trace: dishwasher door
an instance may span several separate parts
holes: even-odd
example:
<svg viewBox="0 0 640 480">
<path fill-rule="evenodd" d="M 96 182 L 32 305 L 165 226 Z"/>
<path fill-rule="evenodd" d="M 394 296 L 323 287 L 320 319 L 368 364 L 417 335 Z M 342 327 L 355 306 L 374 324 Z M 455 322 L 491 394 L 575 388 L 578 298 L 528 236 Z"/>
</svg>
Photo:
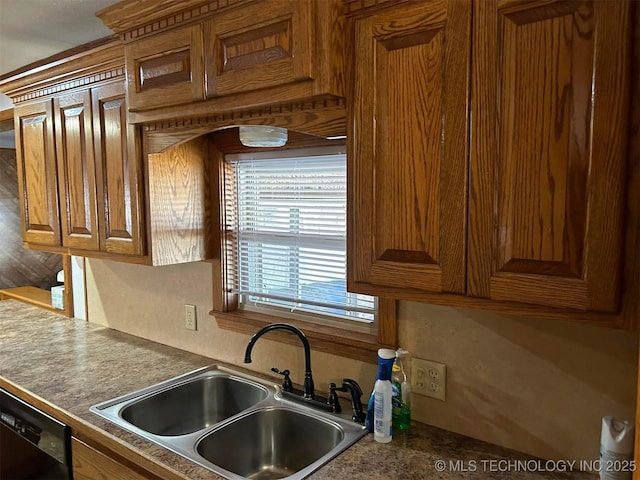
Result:
<svg viewBox="0 0 640 480">
<path fill-rule="evenodd" d="M 52 417 L 0 388 L 0 479 L 22 480 L 31 479 L 62 480 L 72 479 L 70 439 L 70 428 Z"/>
</svg>

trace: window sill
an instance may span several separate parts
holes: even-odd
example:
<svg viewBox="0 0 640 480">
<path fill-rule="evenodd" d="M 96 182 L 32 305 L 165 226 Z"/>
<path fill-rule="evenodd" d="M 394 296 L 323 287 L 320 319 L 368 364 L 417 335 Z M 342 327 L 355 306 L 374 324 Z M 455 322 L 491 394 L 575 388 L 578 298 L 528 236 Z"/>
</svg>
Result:
<svg viewBox="0 0 640 480">
<path fill-rule="evenodd" d="M 379 335 L 365 334 L 344 329 L 286 318 L 284 322 L 292 325 L 302 330 L 308 339 L 312 350 L 319 351 L 370 363 L 377 363 L 377 349 L 382 348 L 397 348 L 395 335 L 382 343 Z M 240 311 L 220 312 L 215 310 L 209 313 L 216 319 L 218 326 L 222 329 L 252 335 L 261 328 L 272 323 L 282 323 L 283 318 L 255 312 Z M 270 339 L 293 345 L 300 346 L 300 342 L 298 338 L 285 332 L 275 331 L 268 334 Z M 395 311 L 395 300 L 392 305 Z"/>
</svg>

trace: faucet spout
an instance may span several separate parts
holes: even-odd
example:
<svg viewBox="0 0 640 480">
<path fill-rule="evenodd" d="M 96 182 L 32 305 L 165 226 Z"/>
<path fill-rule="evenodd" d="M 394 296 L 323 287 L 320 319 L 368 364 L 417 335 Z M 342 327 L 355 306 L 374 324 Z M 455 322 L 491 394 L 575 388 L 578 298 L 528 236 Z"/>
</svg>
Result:
<svg viewBox="0 0 640 480">
<path fill-rule="evenodd" d="M 306 398 L 312 399 L 314 395 L 314 387 L 311 368 L 311 361 L 310 348 L 308 340 L 302 331 L 295 327 L 289 324 L 279 323 L 275 323 L 266 326 L 261 329 L 252 336 L 246 348 L 244 363 L 251 363 L 251 352 L 257 340 L 266 333 L 273 330 L 284 330 L 296 334 L 303 344 L 305 359 L 305 374 L 303 390 L 303 396 Z"/>
<path fill-rule="evenodd" d="M 348 390 L 350 393 L 352 401 L 353 415 L 352 419 L 357 422 L 364 423 L 366 416 L 363 412 L 362 402 L 361 404 L 362 391 L 360 387 L 356 381 L 348 378 L 344 378 L 342 386 L 343 391 Z"/>
</svg>

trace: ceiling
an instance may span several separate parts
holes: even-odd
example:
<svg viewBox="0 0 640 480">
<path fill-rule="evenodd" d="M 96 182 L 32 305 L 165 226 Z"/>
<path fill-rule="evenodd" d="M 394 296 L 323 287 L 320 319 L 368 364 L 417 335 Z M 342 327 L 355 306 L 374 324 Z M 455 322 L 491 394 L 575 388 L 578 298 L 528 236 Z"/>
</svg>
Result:
<svg viewBox="0 0 640 480">
<path fill-rule="evenodd" d="M 76 46 L 113 34 L 95 15 L 96 12 L 120 0 L 0 0 L 0 76 L 26 65 Z M 0 111 L 11 107 L 10 99 L 0 93 Z"/>
</svg>

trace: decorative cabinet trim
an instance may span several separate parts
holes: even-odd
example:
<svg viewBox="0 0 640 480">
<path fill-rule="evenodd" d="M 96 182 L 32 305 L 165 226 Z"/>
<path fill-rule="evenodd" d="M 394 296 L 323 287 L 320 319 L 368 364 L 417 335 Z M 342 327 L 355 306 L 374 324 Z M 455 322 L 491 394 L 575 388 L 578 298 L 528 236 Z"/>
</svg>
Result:
<svg viewBox="0 0 640 480">
<path fill-rule="evenodd" d="M 233 124 L 233 122 L 286 114 L 301 112 L 306 112 L 322 110 L 344 110 L 346 102 L 344 98 L 331 97 L 322 100 L 291 103 L 266 107 L 226 113 L 224 112 L 208 116 L 200 117 L 178 119 L 167 121 L 153 123 L 145 126 L 145 131 L 153 131 L 173 129 L 195 128 L 211 126 L 215 127 L 221 123 Z"/>
<path fill-rule="evenodd" d="M 10 97 L 17 104 L 50 96 L 77 88 L 93 86 L 103 82 L 115 80 L 125 77 L 124 58 L 124 51 L 122 43 L 116 37 L 110 37 L 97 42 L 86 45 L 84 49 L 80 47 L 70 50 L 67 56 L 63 56 L 65 52 L 57 56 L 46 59 L 25 69 L 12 72 L 0 78 L 0 91 Z"/>
<path fill-rule="evenodd" d="M 252 0 L 214 0 L 202 3 L 202 0 L 190 0 L 178 2 L 174 0 L 139 0 L 126 6 L 116 4 L 101 11 L 96 14 L 106 26 L 121 35 L 121 39 L 125 42 L 130 42 L 159 32 L 202 20 L 226 9 L 250 2 Z"/>
<path fill-rule="evenodd" d="M 344 135 L 346 130 L 345 107 L 345 99 L 341 98 L 330 97 L 322 100 L 293 103 L 208 116 L 157 122 L 144 126 L 147 153 L 159 153 L 173 146 L 222 127 L 245 124 L 264 125 L 272 125 L 295 130 L 303 131 L 308 134 L 324 137 Z"/>
<path fill-rule="evenodd" d="M 90 86 L 104 81 L 116 79 L 119 77 L 124 77 L 125 73 L 124 67 L 120 67 L 113 70 L 83 77 L 77 78 L 63 83 L 57 84 L 40 89 L 36 89 L 24 94 L 13 97 L 14 103 L 19 103 L 59 93 L 75 88 L 86 86 Z"/>
</svg>

